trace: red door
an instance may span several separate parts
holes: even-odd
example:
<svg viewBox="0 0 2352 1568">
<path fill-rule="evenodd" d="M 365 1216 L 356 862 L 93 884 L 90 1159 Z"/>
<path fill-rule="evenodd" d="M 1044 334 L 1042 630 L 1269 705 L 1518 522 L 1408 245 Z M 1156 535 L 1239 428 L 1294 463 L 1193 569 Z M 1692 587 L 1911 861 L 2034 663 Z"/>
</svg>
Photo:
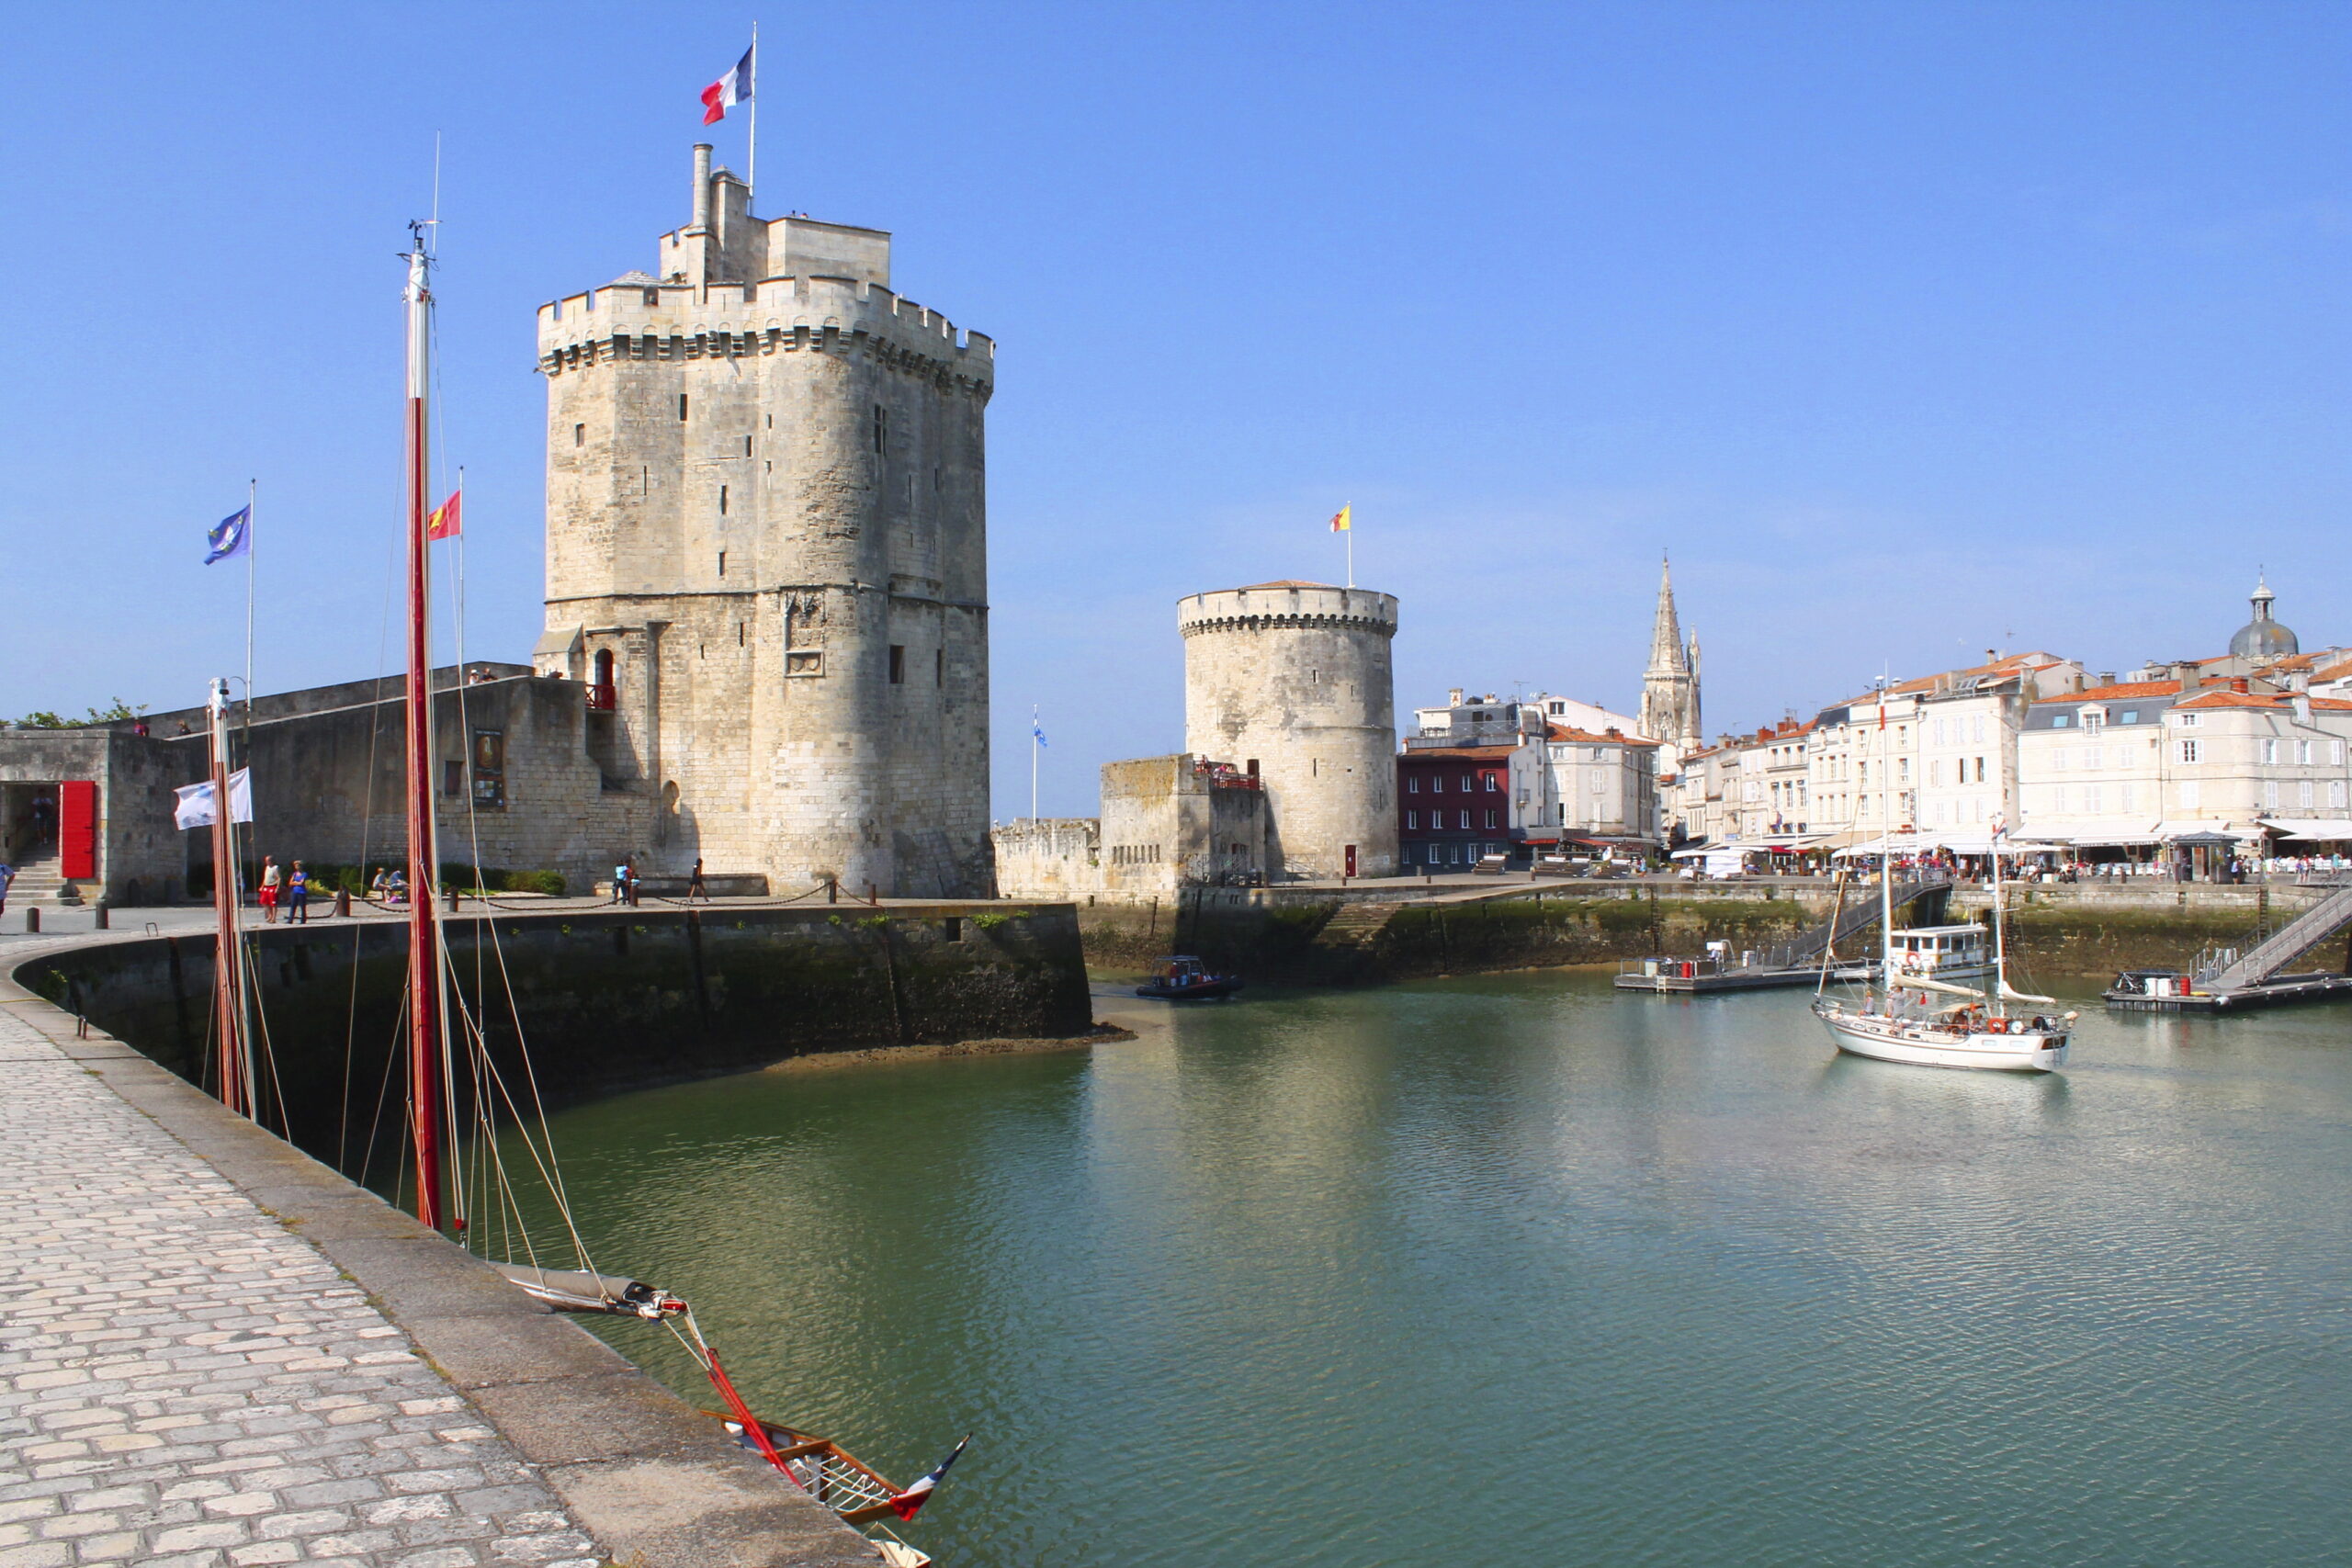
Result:
<svg viewBox="0 0 2352 1568">
<path fill-rule="evenodd" d="M 92 781 L 65 781 L 59 784 L 59 826 L 60 875 L 66 879 L 91 879 L 96 876 L 97 787 Z"/>
<path fill-rule="evenodd" d="M 1344 847 L 1344 876 L 1351 878 L 1357 875 L 1357 846 L 1350 844 Z"/>
</svg>

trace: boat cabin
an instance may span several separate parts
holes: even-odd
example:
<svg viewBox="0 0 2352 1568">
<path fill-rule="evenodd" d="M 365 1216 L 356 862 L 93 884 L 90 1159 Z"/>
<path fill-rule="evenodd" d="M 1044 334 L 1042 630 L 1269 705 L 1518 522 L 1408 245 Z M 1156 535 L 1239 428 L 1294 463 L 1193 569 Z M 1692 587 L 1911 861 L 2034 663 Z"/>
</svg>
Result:
<svg viewBox="0 0 2352 1568">
<path fill-rule="evenodd" d="M 1890 943 L 1890 956 L 1897 974 L 1916 977 L 1947 977 L 1980 974 L 1989 970 L 1993 961 L 1985 927 L 1978 923 L 1909 928 L 1894 931 Z"/>
</svg>

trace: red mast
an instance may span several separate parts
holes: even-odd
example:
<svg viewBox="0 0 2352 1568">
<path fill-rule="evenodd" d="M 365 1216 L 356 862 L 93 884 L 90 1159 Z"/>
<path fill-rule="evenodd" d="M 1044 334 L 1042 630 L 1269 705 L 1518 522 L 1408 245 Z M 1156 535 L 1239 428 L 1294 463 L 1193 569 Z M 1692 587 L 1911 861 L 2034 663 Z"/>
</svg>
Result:
<svg viewBox="0 0 2352 1568">
<path fill-rule="evenodd" d="M 443 1224 L 440 1059 L 442 1025 L 436 899 L 437 852 L 432 788 L 432 721 L 428 632 L 429 586 L 427 419 L 430 303 L 424 224 L 412 224 L 413 244 L 404 297 L 407 332 L 406 439 L 408 659 L 406 696 L 407 832 L 410 863 L 409 1100 L 416 1168 L 416 1215 L 420 1222 L 438 1231 Z"/>
</svg>

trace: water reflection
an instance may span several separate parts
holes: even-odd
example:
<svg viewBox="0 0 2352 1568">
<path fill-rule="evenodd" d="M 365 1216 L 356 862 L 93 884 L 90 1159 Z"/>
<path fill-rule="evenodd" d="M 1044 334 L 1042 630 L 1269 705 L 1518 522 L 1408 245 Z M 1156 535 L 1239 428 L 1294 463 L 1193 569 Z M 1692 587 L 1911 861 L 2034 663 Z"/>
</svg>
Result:
<svg viewBox="0 0 2352 1568">
<path fill-rule="evenodd" d="M 2222 1021 L 2086 1016 L 2067 1071 L 2037 1077 L 1911 1069 L 1836 1055 L 1799 996 L 1621 999 L 1582 977 L 1536 975 L 1250 1002 L 1178 1013 L 1173 1038 L 1057 1056 L 753 1077 L 637 1096 L 562 1117 L 574 1189 L 601 1247 L 695 1294 L 757 1402 L 911 1474 L 968 1426 L 981 1434 L 922 1537 L 953 1568 L 1105 1563 L 1257 1568 L 1473 1561 L 1506 1549 L 1544 1563 L 2249 1562 L 2319 1559 L 2352 1532 L 2332 1458 L 2352 1436 L 2344 1349 L 2352 1168 L 2343 1133 L 2352 1103 L 2340 1012 Z M 628 1324 L 609 1326 L 628 1349 L 691 1392 L 692 1370 Z"/>
</svg>

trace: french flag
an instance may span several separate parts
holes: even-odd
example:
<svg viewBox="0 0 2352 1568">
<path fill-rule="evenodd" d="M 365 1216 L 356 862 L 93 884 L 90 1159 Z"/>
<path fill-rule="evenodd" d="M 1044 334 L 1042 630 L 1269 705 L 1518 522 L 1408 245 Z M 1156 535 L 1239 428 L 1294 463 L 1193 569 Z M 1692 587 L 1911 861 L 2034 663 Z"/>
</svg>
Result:
<svg viewBox="0 0 2352 1568">
<path fill-rule="evenodd" d="M 731 71 L 704 89 L 700 96 L 706 109 L 703 124 L 716 123 L 723 118 L 727 109 L 750 101 L 753 96 L 755 44 L 741 58 Z"/>
<path fill-rule="evenodd" d="M 890 1500 L 888 1506 L 902 1522 L 910 1521 L 924 1504 L 942 1478 L 968 1444 L 970 1438 L 968 1435 L 958 1442 L 947 1457 L 933 1470 Z"/>
</svg>

